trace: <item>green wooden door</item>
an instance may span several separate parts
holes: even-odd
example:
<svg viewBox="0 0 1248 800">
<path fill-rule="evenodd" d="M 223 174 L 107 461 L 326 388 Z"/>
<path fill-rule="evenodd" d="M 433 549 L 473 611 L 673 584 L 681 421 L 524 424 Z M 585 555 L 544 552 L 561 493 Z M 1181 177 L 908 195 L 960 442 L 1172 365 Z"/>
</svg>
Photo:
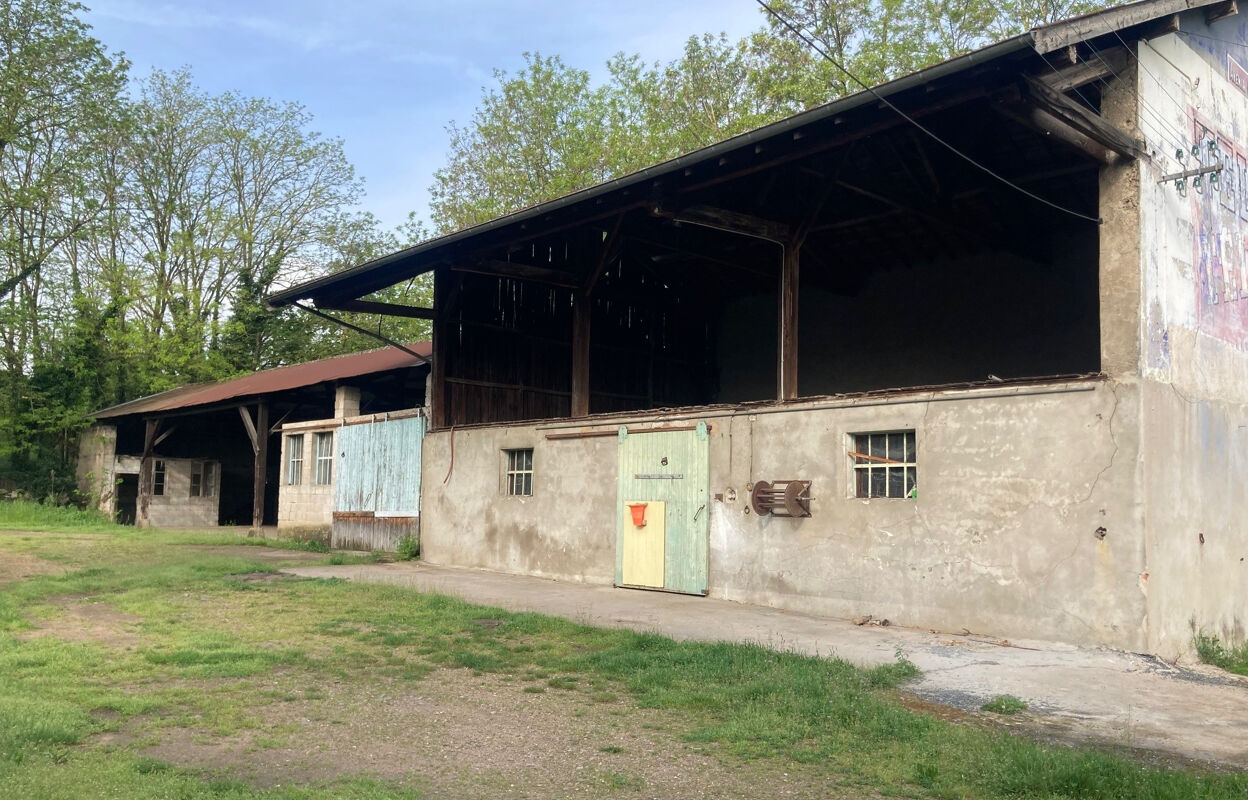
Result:
<svg viewBox="0 0 1248 800">
<path fill-rule="evenodd" d="M 709 497 L 709 438 L 705 423 L 699 423 L 695 430 L 629 433 L 624 426 L 619 429 L 618 452 L 617 533 L 616 585 L 642 588 L 659 588 L 669 591 L 706 595 L 708 584 Z M 641 535 L 643 529 L 634 526 L 629 503 L 647 503 L 647 513 L 663 513 L 663 519 L 658 521 L 664 528 L 662 586 L 642 586 L 625 583 L 625 553 L 639 552 L 639 548 L 629 547 L 629 536 Z"/>
</svg>

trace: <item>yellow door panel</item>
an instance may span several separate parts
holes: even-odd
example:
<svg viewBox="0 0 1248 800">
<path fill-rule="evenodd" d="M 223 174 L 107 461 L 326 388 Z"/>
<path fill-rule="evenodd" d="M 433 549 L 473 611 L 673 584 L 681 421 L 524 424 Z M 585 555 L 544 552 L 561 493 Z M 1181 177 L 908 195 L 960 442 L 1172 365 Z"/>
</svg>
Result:
<svg viewBox="0 0 1248 800">
<path fill-rule="evenodd" d="M 623 585 L 656 588 L 663 588 L 665 571 L 666 505 L 665 501 L 641 500 L 625 501 L 621 517 L 622 567 L 622 581 Z M 641 527 L 635 526 L 629 506 L 645 502 L 645 525 Z"/>
</svg>

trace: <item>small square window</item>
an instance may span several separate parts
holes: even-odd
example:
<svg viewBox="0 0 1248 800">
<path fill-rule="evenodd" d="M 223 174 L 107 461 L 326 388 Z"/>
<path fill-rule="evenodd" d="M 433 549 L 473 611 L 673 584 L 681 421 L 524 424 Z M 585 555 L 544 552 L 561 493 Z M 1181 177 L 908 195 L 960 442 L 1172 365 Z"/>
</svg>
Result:
<svg viewBox="0 0 1248 800">
<path fill-rule="evenodd" d="M 896 431 L 889 432 L 853 434 L 853 448 L 849 455 L 853 458 L 854 496 L 860 498 L 917 498 L 917 460 L 915 431 Z"/>
<path fill-rule="evenodd" d="M 152 492 L 154 496 L 164 496 L 166 477 L 166 469 L 164 460 L 155 460 L 153 468 L 153 485 Z"/>
<path fill-rule="evenodd" d="M 506 450 L 505 493 L 510 496 L 531 496 L 533 492 L 533 448 Z"/>
</svg>

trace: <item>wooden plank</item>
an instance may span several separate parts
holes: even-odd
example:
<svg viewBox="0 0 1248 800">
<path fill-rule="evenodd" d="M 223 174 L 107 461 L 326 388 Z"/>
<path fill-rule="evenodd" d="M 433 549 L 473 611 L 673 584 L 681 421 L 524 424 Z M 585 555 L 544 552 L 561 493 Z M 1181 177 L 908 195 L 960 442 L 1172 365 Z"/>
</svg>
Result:
<svg viewBox="0 0 1248 800">
<path fill-rule="evenodd" d="M 260 529 L 264 522 L 268 435 L 258 435 L 255 455 L 253 481 L 253 528 Z M 268 431 L 268 402 L 262 401 L 257 404 L 254 430 L 263 431 Z"/>
<path fill-rule="evenodd" d="M 800 247 L 785 247 L 779 287 L 778 354 L 778 400 L 795 400 L 798 395 L 798 344 L 800 257 Z"/>
<path fill-rule="evenodd" d="M 386 315 L 428 320 L 432 320 L 435 314 L 434 309 L 400 304 L 354 299 L 355 300 L 323 301 L 317 303 L 318 308 L 332 310 Z"/>
<path fill-rule="evenodd" d="M 1136 159 L 1142 157 L 1144 150 L 1143 143 L 1102 118 L 1098 114 L 1071 100 L 1042 82 L 1030 77 L 1023 77 L 1029 91 L 1029 99 L 1038 107 L 1088 137 L 1125 158 Z"/>
<path fill-rule="evenodd" d="M 572 353 L 571 376 L 572 387 L 571 398 L 571 417 L 584 417 L 590 413 L 591 326 L 592 308 L 592 301 L 587 293 L 576 292 L 573 297 Z"/>
<path fill-rule="evenodd" d="M 1201 8 L 1217 4 L 1219 0 L 1152 0 L 1151 2 L 1135 3 L 1040 27 L 1032 31 L 1033 49 L 1042 54 L 1047 54 L 1068 46 L 1078 44 L 1086 40 L 1120 31 L 1133 26 L 1146 23 L 1193 8 Z"/>
<path fill-rule="evenodd" d="M 1048 74 L 1037 75 L 1046 85 L 1059 92 L 1066 92 L 1103 78 L 1120 73 L 1129 65 L 1131 54 L 1125 47 L 1119 46 L 1099 51 L 1096 59 L 1082 61 L 1068 67 L 1062 68 Z"/>
<path fill-rule="evenodd" d="M 163 442 L 177 430 L 177 425 L 171 426 L 158 436 L 155 439 L 152 444 L 153 448 L 160 445 Z"/>
<path fill-rule="evenodd" d="M 451 418 L 447 404 L 447 392 L 446 377 L 452 333 L 448 312 L 453 277 L 446 268 L 439 268 L 434 271 L 434 305 L 435 315 L 432 328 L 431 392 L 425 403 L 430 407 L 430 425 L 436 429 L 443 429 L 449 426 Z"/>
<path fill-rule="evenodd" d="M 486 275 L 494 277 L 506 277 L 565 288 L 581 289 L 581 283 L 574 274 L 557 270 L 495 259 L 487 259 L 472 265 L 454 266 L 452 271 Z M 435 309 L 437 304 L 435 298 Z"/>
</svg>

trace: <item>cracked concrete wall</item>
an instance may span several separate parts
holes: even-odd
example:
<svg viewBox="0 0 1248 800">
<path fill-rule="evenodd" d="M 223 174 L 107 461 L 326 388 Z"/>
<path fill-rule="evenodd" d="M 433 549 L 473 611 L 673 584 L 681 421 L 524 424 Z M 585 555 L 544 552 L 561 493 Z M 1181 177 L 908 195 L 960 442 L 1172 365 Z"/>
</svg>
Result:
<svg viewBox="0 0 1248 800">
<path fill-rule="evenodd" d="M 1140 329 L 1144 482 L 1148 542 L 1149 650 L 1169 657 L 1190 650 L 1194 629 L 1205 630 L 1233 643 L 1243 642 L 1248 621 L 1248 422 L 1248 174 L 1248 38 L 1238 15 L 1206 26 L 1202 12 L 1182 16 L 1182 33 L 1139 45 L 1140 128 L 1151 155 L 1141 166 L 1142 320 Z M 1206 176 L 1199 191 L 1189 182 L 1184 192 L 1172 182 L 1157 183 L 1162 175 L 1222 162 L 1217 186 Z M 1188 151 L 1181 162 L 1174 153 L 1181 148 Z"/>
<path fill-rule="evenodd" d="M 199 459 L 186 459 L 168 458 L 156 453 L 155 458 L 165 462 L 165 480 L 163 494 L 150 497 L 148 525 L 161 528 L 216 527 L 219 523 L 220 463 L 209 459 L 202 462 L 212 464 L 213 480 L 210 495 L 190 496 L 192 466 Z M 115 458 L 115 473 L 139 474 L 142 458 L 122 455 Z"/>
<path fill-rule="evenodd" d="M 726 497 L 711 503 L 709 585 L 712 596 L 819 614 L 886 617 L 897 624 L 1142 649 L 1144 645 L 1143 540 L 1133 481 L 1137 457 L 1137 387 L 1092 381 L 1065 384 L 917 393 L 820 405 L 816 402 L 696 417 L 710 422 L 711 493 Z M 612 436 L 548 441 L 541 425 L 455 430 L 451 465 L 452 435 L 444 430 L 425 437 L 423 557 L 433 563 L 475 567 L 610 585 L 615 570 L 617 441 Z M 918 446 L 918 499 L 860 499 L 853 497 L 850 434 L 914 428 Z M 760 518 L 746 511 L 750 483 L 789 478 L 814 480 L 811 519 Z M 534 447 L 534 495 L 528 499 L 502 496 L 503 449 Z M 614 431 L 617 422 L 602 421 L 596 429 Z"/>
</svg>

